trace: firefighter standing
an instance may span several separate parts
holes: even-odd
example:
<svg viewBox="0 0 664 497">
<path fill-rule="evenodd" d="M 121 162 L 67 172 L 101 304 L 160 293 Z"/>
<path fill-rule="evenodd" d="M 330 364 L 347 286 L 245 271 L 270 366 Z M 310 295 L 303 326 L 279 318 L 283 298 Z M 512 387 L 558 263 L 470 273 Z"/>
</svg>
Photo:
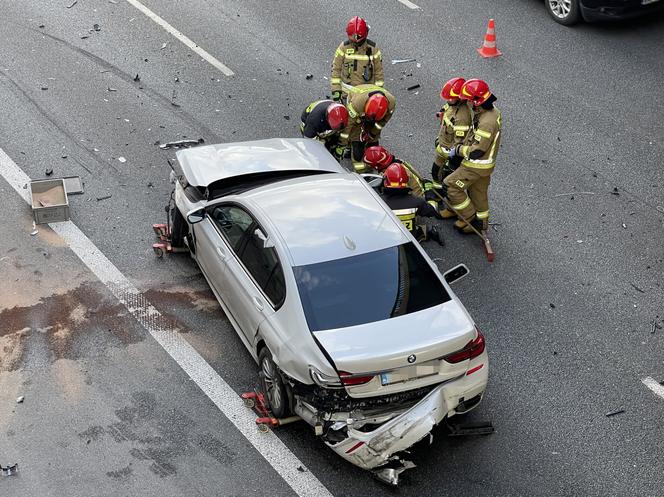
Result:
<svg viewBox="0 0 664 497">
<path fill-rule="evenodd" d="M 438 210 L 425 201 L 424 198 L 412 195 L 409 186 L 409 175 L 402 163 L 393 163 L 385 169 L 383 183 L 383 190 L 381 197 L 388 206 L 404 225 L 419 242 L 430 240 L 438 242 L 442 246 L 445 242 L 436 227 L 421 224 L 417 224 L 417 217 L 440 218 Z"/>
<path fill-rule="evenodd" d="M 358 85 L 348 97 L 347 108 L 349 116 L 349 124 L 340 137 L 348 142 L 351 148 L 351 161 L 356 172 L 364 172 L 366 168 L 362 160 L 366 148 L 371 146 L 378 145 L 382 129 L 392 116 L 396 105 L 396 98 L 384 88 L 373 85 Z"/>
<path fill-rule="evenodd" d="M 457 145 L 451 148 L 449 154 L 450 159 L 457 155 L 461 157 L 461 164 L 457 170 L 445 178 L 444 182 L 448 188 L 448 199 L 449 213 L 456 211 L 478 229 L 487 229 L 489 215 L 488 192 L 490 177 L 495 165 L 496 157 L 500 144 L 501 122 L 501 113 L 493 104 L 497 98 L 491 93 L 486 82 L 476 79 L 466 81 L 461 90 L 460 97 L 472 104 L 474 115 L 472 128 L 462 145 Z M 460 218 L 455 223 L 455 227 L 464 233 L 473 233 L 472 229 Z"/>
<path fill-rule="evenodd" d="M 348 112 L 345 106 L 337 102 L 330 100 L 320 100 L 312 103 L 302 112 L 300 128 L 303 136 L 317 140 L 322 142 L 330 152 L 340 161 L 343 156 L 345 146 L 339 143 L 340 134 L 348 125 Z"/>
<path fill-rule="evenodd" d="M 384 78 L 381 52 L 374 42 L 366 38 L 370 28 L 362 17 L 354 16 L 348 23 L 346 29 L 348 39 L 340 44 L 336 50 L 332 64 L 331 83 L 332 98 L 338 101 L 342 100 L 342 96 L 346 91 L 342 84 L 354 87 L 361 84 L 373 84 L 377 86 L 383 86 Z"/>
<path fill-rule="evenodd" d="M 472 120 L 471 110 L 466 101 L 460 99 L 460 91 L 466 79 L 456 77 L 446 82 L 441 91 L 441 96 L 446 102 L 440 112 L 441 124 L 438 136 L 435 142 L 435 155 L 432 170 L 432 176 L 435 181 L 442 182 L 445 177 L 453 172 L 459 165 L 461 161 L 460 155 L 448 160 L 450 148 L 464 143 L 465 138 L 471 128 Z"/>
</svg>

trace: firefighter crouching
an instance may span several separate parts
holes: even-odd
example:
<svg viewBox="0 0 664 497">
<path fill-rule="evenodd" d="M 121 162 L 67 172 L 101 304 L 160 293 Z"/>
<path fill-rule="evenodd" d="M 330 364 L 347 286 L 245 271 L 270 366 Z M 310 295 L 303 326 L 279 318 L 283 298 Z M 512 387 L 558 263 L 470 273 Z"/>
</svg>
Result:
<svg viewBox="0 0 664 497">
<path fill-rule="evenodd" d="M 418 223 L 418 218 L 427 217 L 441 219 L 438 210 L 427 202 L 424 198 L 413 195 L 409 187 L 409 174 L 402 163 L 393 163 L 385 169 L 383 180 L 383 191 L 380 196 L 388 206 L 404 225 L 419 242 L 430 240 L 438 242 L 442 247 L 445 242 L 436 227 L 427 225 L 423 223 Z"/>
<path fill-rule="evenodd" d="M 437 210 L 444 199 L 443 185 L 421 176 L 411 164 L 395 157 L 382 146 L 372 146 L 367 148 L 364 154 L 363 159 L 364 164 L 369 168 L 376 170 L 379 174 L 383 174 L 387 168 L 393 163 L 398 163 L 405 167 L 408 173 L 409 180 L 408 184 L 411 194 L 424 199 Z"/>
<path fill-rule="evenodd" d="M 448 208 L 440 214 L 451 218 L 455 211 L 479 230 L 487 230 L 489 214 L 488 190 L 500 143 L 501 123 L 501 113 L 493 104 L 497 98 L 491 93 L 486 82 L 474 78 L 464 83 L 459 97 L 472 105 L 474 115 L 472 128 L 466 138 L 463 145 L 457 145 L 451 148 L 449 154 L 450 159 L 458 155 L 461 159 L 461 164 L 457 170 L 445 178 L 444 183 L 447 187 Z M 455 228 L 464 233 L 473 233 L 472 229 L 463 220 L 459 219 L 455 222 Z"/>
<path fill-rule="evenodd" d="M 432 177 L 435 181 L 442 182 L 444 178 L 456 170 L 462 159 L 458 155 L 449 160 L 449 150 L 456 145 L 463 144 L 472 124 L 472 113 L 467 101 L 460 99 L 460 91 L 466 79 L 456 77 L 446 82 L 441 91 L 441 98 L 446 102 L 440 112 L 441 124 L 438 136 L 435 142 L 435 155 L 432 170 Z"/>
<path fill-rule="evenodd" d="M 346 145 L 340 142 L 340 134 L 348 125 L 348 112 L 345 106 L 337 102 L 330 100 L 320 100 L 312 103 L 304 110 L 301 116 L 301 120 L 300 129 L 304 137 L 311 138 L 322 142 L 330 153 L 338 160 L 342 159 Z"/>
<path fill-rule="evenodd" d="M 381 52 L 374 42 L 368 39 L 369 26 L 363 18 L 356 16 L 349 20 L 346 29 L 348 39 L 340 44 L 336 50 L 332 63 L 331 84 L 332 98 L 337 101 L 341 100 L 345 90 L 343 85 L 356 86 L 362 84 L 373 84 L 377 86 L 384 86 L 384 77 Z"/>
<path fill-rule="evenodd" d="M 346 139 L 351 149 L 351 161 L 356 172 L 364 172 L 366 167 L 362 160 L 365 149 L 371 146 L 378 145 L 382 130 L 392 116 L 396 105 L 396 98 L 385 89 L 374 85 L 358 85 L 348 97 L 347 108 L 349 116 L 349 124 L 341 136 L 342 141 Z"/>
</svg>

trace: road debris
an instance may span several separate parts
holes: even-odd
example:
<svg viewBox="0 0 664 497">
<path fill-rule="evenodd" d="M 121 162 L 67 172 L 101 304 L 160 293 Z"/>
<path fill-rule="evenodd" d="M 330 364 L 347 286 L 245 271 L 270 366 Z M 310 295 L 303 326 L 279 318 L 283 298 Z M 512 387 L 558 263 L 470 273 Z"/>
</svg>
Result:
<svg viewBox="0 0 664 497">
<path fill-rule="evenodd" d="M 105 196 L 99 197 L 96 198 L 97 202 L 109 199 L 112 197 L 112 194 L 110 194 Z"/>
<path fill-rule="evenodd" d="M 78 0 L 74 0 L 72 3 L 66 6 L 67 9 L 70 9 L 75 6 L 78 2 Z"/>
<path fill-rule="evenodd" d="M 45 175 L 47 176 L 51 176 L 53 173 L 53 169 L 51 168 L 47 168 L 45 171 Z"/>
<path fill-rule="evenodd" d="M 133 81 L 138 82 L 140 82 L 140 77 L 138 73 L 137 73 L 133 79 Z"/>
<path fill-rule="evenodd" d="M 41 89 L 43 91 L 45 91 L 49 89 L 48 86 L 42 86 Z"/>
<path fill-rule="evenodd" d="M 636 290 L 641 293 L 646 293 L 646 292 L 634 284 L 632 283 L 629 284 Z"/>
<path fill-rule="evenodd" d="M 305 77 L 306 80 L 312 80 L 314 76 L 312 75 L 314 74 L 307 74 Z"/>
<path fill-rule="evenodd" d="M 109 0 L 109 3 L 114 4 L 118 4 L 118 0 Z"/>
<path fill-rule="evenodd" d="M 93 26 L 93 30 L 97 32 L 101 31 L 101 26 L 99 24 L 95 23 Z"/>
<path fill-rule="evenodd" d="M 549 303 L 550 308 L 554 309 L 556 308 L 555 304 L 551 303 Z"/>
<path fill-rule="evenodd" d="M 108 88 L 107 86 L 107 91 L 110 92 L 115 92 L 119 91 L 115 88 L 113 88 L 109 86 Z"/>
<path fill-rule="evenodd" d="M 406 90 L 410 91 L 415 90 L 421 88 L 421 86 L 420 84 L 416 84 L 406 88 L 408 89 Z"/>
<path fill-rule="evenodd" d="M 17 463 L 12 466 L 8 466 L 4 467 L 5 466 L 0 466 L 0 470 L 1 470 L 3 476 L 12 476 L 18 473 L 18 463 Z"/>
<path fill-rule="evenodd" d="M 24 396 L 20 396 L 16 399 L 16 403 L 18 403 L 19 404 L 24 402 Z"/>
<path fill-rule="evenodd" d="M 558 197 L 574 195 L 595 195 L 595 192 L 568 192 L 570 193 L 566 193 L 556 194 L 552 196 L 554 197 Z"/>
<path fill-rule="evenodd" d="M 612 191 L 611 192 L 612 195 L 616 195 L 616 196 L 620 195 L 619 191 L 617 187 L 614 187 Z"/>
<path fill-rule="evenodd" d="M 290 120 L 290 116 L 289 115 L 285 115 L 282 117 L 286 120 Z"/>
<path fill-rule="evenodd" d="M 405 63 L 416 62 L 416 60 L 415 58 L 411 58 L 409 59 L 392 59 L 391 62 L 392 65 L 401 64 Z"/>
<path fill-rule="evenodd" d="M 623 229 L 627 229 L 627 227 L 625 223 L 622 223 L 622 227 Z"/>
<path fill-rule="evenodd" d="M 165 149 L 176 148 L 185 148 L 202 144 L 205 142 L 203 138 L 198 139 L 186 139 L 159 144 L 159 142 L 155 143 L 163 150 Z"/>
<path fill-rule="evenodd" d="M 168 42 L 165 42 L 161 45 L 160 50 L 164 50 L 168 45 Z"/>
<path fill-rule="evenodd" d="M 32 236 L 34 236 L 38 234 L 38 231 L 36 227 L 36 223 L 37 222 L 33 221 L 33 229 L 30 234 Z"/>
<path fill-rule="evenodd" d="M 619 410 L 612 411 L 608 413 L 605 414 L 606 417 L 611 417 L 620 414 L 625 413 L 625 410 L 623 409 L 617 409 Z"/>
<path fill-rule="evenodd" d="M 122 163 L 125 163 L 126 162 L 126 158 L 121 156 L 120 158 L 119 156 L 117 160 Z"/>
</svg>

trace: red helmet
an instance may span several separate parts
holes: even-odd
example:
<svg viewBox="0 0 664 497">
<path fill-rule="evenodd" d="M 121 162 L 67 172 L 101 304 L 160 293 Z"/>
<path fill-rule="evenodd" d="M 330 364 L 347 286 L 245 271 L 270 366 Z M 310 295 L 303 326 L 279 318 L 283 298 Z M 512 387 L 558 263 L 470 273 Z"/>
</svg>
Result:
<svg viewBox="0 0 664 497">
<path fill-rule="evenodd" d="M 348 124 L 349 115 L 347 110 L 345 106 L 339 103 L 334 103 L 329 105 L 326 111 L 326 116 L 327 122 L 332 130 L 338 131 L 344 129 Z"/>
<path fill-rule="evenodd" d="M 441 98 L 445 100 L 451 100 L 458 99 L 460 96 L 462 88 L 466 80 L 460 77 L 456 77 L 451 79 L 445 83 L 441 91 Z"/>
<path fill-rule="evenodd" d="M 485 81 L 477 79 L 472 79 L 467 81 L 466 81 L 461 89 L 460 96 L 461 99 L 470 101 L 475 106 L 479 106 L 486 102 L 491 95 L 488 84 Z"/>
<path fill-rule="evenodd" d="M 387 97 L 381 93 L 375 93 L 369 97 L 365 105 L 364 114 L 366 118 L 372 121 L 378 121 L 384 118 L 389 108 L 389 103 Z"/>
<path fill-rule="evenodd" d="M 369 31 L 369 27 L 364 19 L 358 16 L 355 16 L 349 20 L 346 29 L 347 34 L 350 41 L 356 43 L 360 43 L 366 39 Z"/>
<path fill-rule="evenodd" d="M 363 162 L 368 166 L 380 172 L 384 171 L 394 162 L 394 156 L 387 151 L 383 146 L 371 146 L 366 149 L 363 158 Z"/>
<path fill-rule="evenodd" d="M 408 188 L 409 184 L 409 177 L 408 172 L 402 164 L 394 162 L 384 171 L 383 186 L 386 188 Z"/>
</svg>

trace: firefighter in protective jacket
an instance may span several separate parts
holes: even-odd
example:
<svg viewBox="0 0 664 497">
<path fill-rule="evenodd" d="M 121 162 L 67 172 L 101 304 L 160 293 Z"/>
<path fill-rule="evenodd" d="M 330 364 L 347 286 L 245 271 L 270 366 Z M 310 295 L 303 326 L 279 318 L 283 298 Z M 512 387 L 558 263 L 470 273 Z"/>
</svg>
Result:
<svg viewBox="0 0 664 497">
<path fill-rule="evenodd" d="M 445 178 L 444 182 L 447 186 L 448 209 L 440 213 L 446 217 L 453 217 L 455 211 L 479 230 L 487 229 L 489 214 L 488 190 L 500 143 L 501 125 L 501 112 L 492 104 L 497 99 L 490 91 L 486 82 L 476 79 L 466 81 L 461 91 L 461 98 L 468 101 L 473 107 L 473 125 L 463 145 L 457 145 L 450 149 L 450 158 L 457 155 L 461 157 L 461 164 L 457 170 Z M 464 233 L 473 233 L 472 229 L 462 219 L 455 221 L 455 227 Z"/>
<path fill-rule="evenodd" d="M 341 100 L 343 94 L 348 92 L 343 88 L 343 84 L 354 87 L 361 84 L 372 84 L 383 87 L 384 79 L 381 51 L 372 40 L 367 39 L 369 28 L 366 22 L 363 18 L 355 16 L 348 22 L 346 30 L 349 39 L 340 44 L 336 50 L 332 64 L 331 83 L 332 98 L 337 101 Z"/>
<path fill-rule="evenodd" d="M 348 125 L 348 112 L 345 106 L 337 102 L 330 100 L 319 100 L 310 104 L 302 113 L 300 128 L 303 136 L 309 138 L 321 141 L 337 160 L 341 160 L 345 150 L 345 145 L 340 143 L 340 134 Z"/>
</svg>

